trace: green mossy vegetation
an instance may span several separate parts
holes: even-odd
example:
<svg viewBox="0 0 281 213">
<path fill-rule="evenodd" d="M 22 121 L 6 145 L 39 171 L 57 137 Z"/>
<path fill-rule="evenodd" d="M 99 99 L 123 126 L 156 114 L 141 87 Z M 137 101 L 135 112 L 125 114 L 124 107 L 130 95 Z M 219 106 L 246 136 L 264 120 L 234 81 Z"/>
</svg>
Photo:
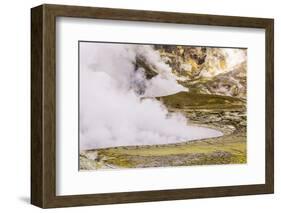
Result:
<svg viewBox="0 0 281 213">
<path fill-rule="evenodd" d="M 173 95 L 157 98 L 157 99 L 162 101 L 168 108 L 185 109 L 193 109 L 198 110 L 203 109 L 208 110 L 217 109 L 221 110 L 226 109 L 239 109 L 244 107 L 245 105 L 245 101 L 241 100 L 242 99 L 232 97 L 215 95 L 207 94 L 199 94 L 188 92 L 180 92 L 179 94 Z"/>
<path fill-rule="evenodd" d="M 229 137 L 214 138 L 196 141 L 189 143 L 183 143 L 166 145 L 123 147 L 104 149 L 98 151 L 100 158 L 109 159 L 104 162 L 119 168 L 151 167 L 151 164 L 158 166 L 162 161 L 162 166 L 169 166 L 174 163 L 169 161 L 170 160 L 176 159 L 178 166 L 199 165 L 222 164 L 235 164 L 246 163 L 246 144 L 245 137 L 239 136 L 227 136 Z"/>
</svg>

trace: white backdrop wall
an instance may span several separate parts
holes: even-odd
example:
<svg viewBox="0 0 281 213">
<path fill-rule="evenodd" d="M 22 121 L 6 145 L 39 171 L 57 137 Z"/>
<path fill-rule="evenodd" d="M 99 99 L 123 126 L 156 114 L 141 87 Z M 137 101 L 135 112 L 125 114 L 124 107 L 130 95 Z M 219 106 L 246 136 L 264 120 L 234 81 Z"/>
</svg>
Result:
<svg viewBox="0 0 281 213">
<path fill-rule="evenodd" d="M 1 212 L 19 210 L 23 212 L 40 212 L 40 209 L 29 205 L 30 175 L 30 8 L 43 3 L 65 4 L 134 9 L 156 10 L 165 11 L 201 13 L 275 18 L 275 110 L 275 171 L 276 186 L 274 195 L 264 195 L 190 200 L 118 205 L 70 208 L 66 211 L 73 212 L 83 211 L 88 212 L 96 211 L 103 212 L 120 212 L 125 213 L 135 211 L 146 211 L 169 212 L 173 211 L 184 212 L 188 211 L 193 212 L 236 212 L 257 211 L 278 212 L 281 195 L 281 186 L 279 180 L 281 175 L 280 164 L 281 158 L 280 154 L 281 124 L 281 116 L 280 112 L 281 98 L 280 94 L 281 88 L 280 84 L 281 76 L 279 71 L 281 67 L 277 59 L 281 57 L 280 44 L 281 17 L 279 1 L 273 0 L 262 1 L 228 0 L 172 0 L 168 1 L 158 0 L 144 0 L 140 1 L 124 0 L 98 0 L 86 1 L 65 0 L 44 2 L 37 0 L 18 1 L 17 0 L 1 1 L 0 14 L 1 29 L 0 38 L 1 69 L 0 87 L 1 91 L 0 118 L 1 139 L 0 160 L 1 164 L 0 186 Z M 50 210 L 50 212 L 63 212 L 67 210 L 63 208 Z"/>
</svg>

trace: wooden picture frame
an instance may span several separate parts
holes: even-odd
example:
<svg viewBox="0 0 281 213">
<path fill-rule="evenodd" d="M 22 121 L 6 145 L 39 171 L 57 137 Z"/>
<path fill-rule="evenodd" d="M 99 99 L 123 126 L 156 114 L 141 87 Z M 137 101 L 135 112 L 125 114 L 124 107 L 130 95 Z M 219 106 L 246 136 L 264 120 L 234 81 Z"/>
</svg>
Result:
<svg viewBox="0 0 281 213">
<path fill-rule="evenodd" d="M 211 15 L 206 15 L 164 12 L 101 8 L 44 4 L 31 9 L 31 126 L 31 203 L 42 208 L 94 205 L 156 201 L 231 196 L 261 194 L 273 193 L 274 189 L 274 23 L 273 19 L 240 17 Z M 265 153 L 266 158 L 265 179 L 265 184 L 246 185 L 183 189 L 177 189 L 150 191 L 138 191 L 132 192 L 112 193 L 59 196 L 56 195 L 56 66 L 56 17 L 67 17 L 135 21 L 202 25 L 259 28 L 265 29 L 266 35 L 266 119 L 266 135 L 265 139 L 266 143 Z"/>
</svg>

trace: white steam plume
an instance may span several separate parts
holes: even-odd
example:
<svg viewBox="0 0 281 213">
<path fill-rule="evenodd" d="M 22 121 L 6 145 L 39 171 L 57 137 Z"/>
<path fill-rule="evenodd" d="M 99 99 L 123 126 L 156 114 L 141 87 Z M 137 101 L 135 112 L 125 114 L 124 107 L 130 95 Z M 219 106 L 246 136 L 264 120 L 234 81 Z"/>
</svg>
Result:
<svg viewBox="0 0 281 213">
<path fill-rule="evenodd" d="M 173 75 L 169 66 L 161 61 L 161 59 L 157 52 L 150 46 L 146 45 L 133 45 L 96 43 L 82 42 L 80 45 L 80 146 L 81 150 L 111 147 L 124 146 L 164 144 L 175 143 L 204 138 L 221 136 L 222 134 L 218 131 L 206 128 L 196 127 L 187 125 L 187 120 L 183 115 L 175 113 L 168 113 L 166 107 L 158 101 L 152 98 L 142 98 L 145 97 L 152 97 L 168 95 L 182 91 L 186 89 L 178 84 Z M 136 68 L 136 56 L 142 57 L 160 73 L 150 80 L 146 80 L 143 68 Z M 145 87 L 144 91 L 142 95 L 136 94 L 136 87 Z"/>
</svg>

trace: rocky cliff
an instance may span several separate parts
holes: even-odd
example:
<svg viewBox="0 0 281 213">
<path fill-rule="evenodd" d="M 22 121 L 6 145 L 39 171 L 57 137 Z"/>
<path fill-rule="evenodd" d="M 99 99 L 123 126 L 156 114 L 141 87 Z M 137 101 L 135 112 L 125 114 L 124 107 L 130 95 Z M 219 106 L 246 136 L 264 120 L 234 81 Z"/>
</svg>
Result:
<svg viewBox="0 0 281 213">
<path fill-rule="evenodd" d="M 159 53 L 163 61 L 171 67 L 173 72 L 177 77 L 178 82 L 189 89 L 190 92 L 208 94 L 212 94 L 229 96 L 242 98 L 245 99 L 246 97 L 247 83 L 246 79 L 247 59 L 247 54 L 246 49 L 215 48 L 205 47 L 175 46 L 159 45 L 155 45 L 155 48 Z"/>
</svg>

